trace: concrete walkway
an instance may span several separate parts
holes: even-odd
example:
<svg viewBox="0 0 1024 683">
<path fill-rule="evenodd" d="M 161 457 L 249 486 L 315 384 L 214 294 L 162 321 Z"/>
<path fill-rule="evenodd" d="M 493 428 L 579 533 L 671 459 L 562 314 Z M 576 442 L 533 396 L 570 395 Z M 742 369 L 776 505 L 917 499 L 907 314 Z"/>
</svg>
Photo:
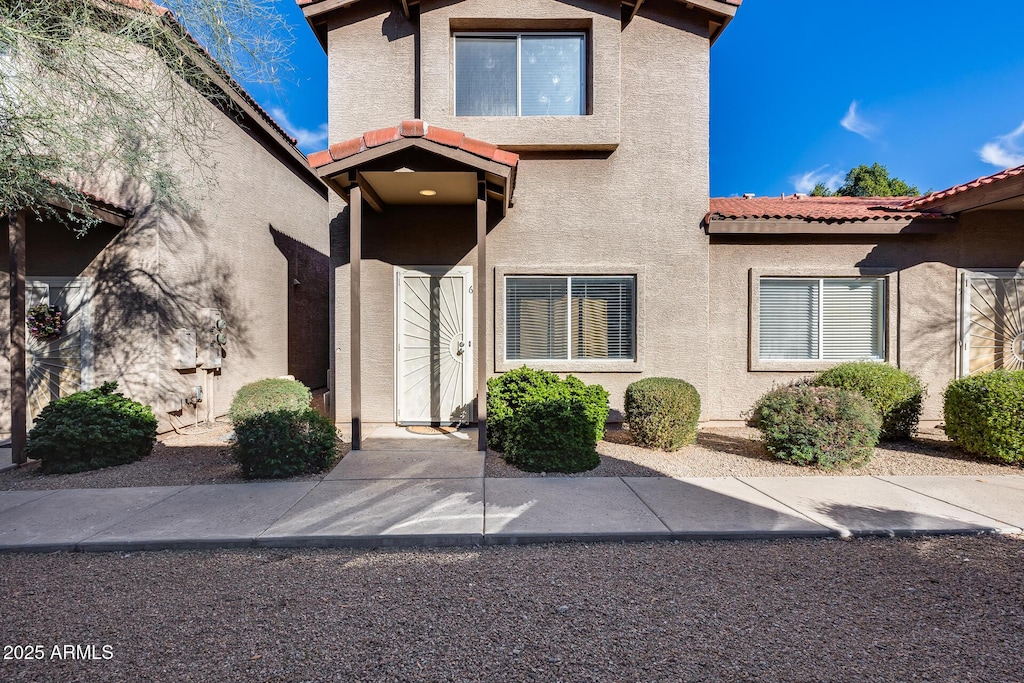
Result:
<svg viewBox="0 0 1024 683">
<path fill-rule="evenodd" d="M 565 478 L 484 479 L 484 455 L 473 450 L 420 451 L 376 449 L 350 453 L 323 481 L 138 488 L 0 492 L 0 551 L 108 551 L 242 547 L 426 546 L 504 544 L 557 541 L 713 539 L 976 533 L 1019 533 L 1024 527 L 1024 477 L 813 477 L 677 479 L 665 478 Z"/>
</svg>

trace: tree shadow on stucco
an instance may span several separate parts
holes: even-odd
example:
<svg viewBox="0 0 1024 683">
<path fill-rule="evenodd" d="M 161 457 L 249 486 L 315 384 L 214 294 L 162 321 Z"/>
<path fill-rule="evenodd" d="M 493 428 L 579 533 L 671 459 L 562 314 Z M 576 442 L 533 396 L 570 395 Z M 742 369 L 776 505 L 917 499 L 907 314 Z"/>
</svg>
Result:
<svg viewBox="0 0 1024 683">
<path fill-rule="evenodd" d="M 159 401 L 182 392 L 174 386 L 168 338 L 175 328 L 200 329 L 203 308 L 219 308 L 231 324 L 227 356 L 244 359 L 252 357 L 251 331 L 240 297 L 244 284 L 238 282 L 219 251 L 207 224 L 187 208 L 160 206 L 139 182 L 128 180 L 102 193 L 117 198 L 118 204 L 135 208 L 124 228 L 102 223 L 78 239 L 69 229 L 52 222 L 38 224 L 36 235 L 27 238 L 27 278 L 40 277 L 88 278 L 90 283 L 85 303 L 89 312 L 89 329 L 83 355 L 92 357 L 92 385 L 115 380 L 125 394 L 154 406 L 160 415 Z M 3 398 L 9 397 L 9 387 L 0 387 Z"/>
</svg>

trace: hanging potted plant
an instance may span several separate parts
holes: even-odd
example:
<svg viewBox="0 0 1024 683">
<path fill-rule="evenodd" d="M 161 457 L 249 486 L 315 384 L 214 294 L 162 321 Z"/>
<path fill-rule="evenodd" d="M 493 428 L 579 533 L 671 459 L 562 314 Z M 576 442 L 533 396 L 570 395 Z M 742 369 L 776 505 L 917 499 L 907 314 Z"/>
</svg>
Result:
<svg viewBox="0 0 1024 683">
<path fill-rule="evenodd" d="M 32 337 L 40 341 L 51 341 L 60 337 L 65 324 L 63 313 L 55 307 L 44 302 L 30 308 L 26 314 L 28 330 Z"/>
</svg>

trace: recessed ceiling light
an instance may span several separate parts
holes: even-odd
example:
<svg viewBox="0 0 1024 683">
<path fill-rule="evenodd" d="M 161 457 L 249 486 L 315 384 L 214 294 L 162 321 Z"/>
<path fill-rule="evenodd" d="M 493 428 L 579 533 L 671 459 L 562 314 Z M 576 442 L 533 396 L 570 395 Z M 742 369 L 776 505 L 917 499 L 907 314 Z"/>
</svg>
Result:
<svg viewBox="0 0 1024 683">
<path fill-rule="evenodd" d="M 434 190 L 428 189 L 418 191 L 420 195 L 428 197 L 434 196 L 438 193 Z"/>
</svg>

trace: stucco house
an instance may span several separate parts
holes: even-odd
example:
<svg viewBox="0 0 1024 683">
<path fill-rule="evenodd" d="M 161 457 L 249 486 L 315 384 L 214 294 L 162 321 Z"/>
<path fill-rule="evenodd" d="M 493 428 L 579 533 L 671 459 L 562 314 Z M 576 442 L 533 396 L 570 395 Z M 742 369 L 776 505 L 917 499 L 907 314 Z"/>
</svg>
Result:
<svg viewBox="0 0 1024 683">
<path fill-rule="evenodd" d="M 27 334 L 27 425 L 52 398 L 115 380 L 126 394 L 153 407 L 162 431 L 225 413 L 239 386 L 264 377 L 291 374 L 315 389 L 327 387 L 329 271 L 326 187 L 312 171 L 293 139 L 235 82 L 222 72 L 216 81 L 226 97 L 214 102 L 202 100 L 214 130 L 207 154 L 209 167 L 216 170 L 217 182 L 201 188 L 198 200 L 188 207 L 173 207 L 154 202 L 149 188 L 133 179 L 84 179 L 83 184 L 93 197 L 91 209 L 102 222 L 80 238 L 59 222 L 22 211 L 12 226 L 5 215 L 0 220 L 22 254 L 23 273 L 27 306 L 48 302 L 60 309 L 68 325 L 56 340 L 38 340 Z M 11 433 L 10 365 L 0 366 L 3 408 L 0 412 L 0 431 Z M 6 274 L 0 290 L 8 297 L 19 285 Z M 199 387 L 204 399 L 197 406 L 188 402 Z M 168 158 L 166 164 L 188 168 L 187 160 Z M 4 324 L 11 330 L 8 305 L 2 306 Z M 10 257 L 6 240 L 3 257 Z"/>
<path fill-rule="evenodd" d="M 523 365 L 573 374 L 608 388 L 618 411 L 627 384 L 646 375 L 672 375 L 692 381 L 704 395 L 709 390 L 709 244 L 699 225 L 707 212 L 709 123 L 708 71 L 710 46 L 734 14 L 740 0 L 618 2 L 610 0 L 464 0 L 386 1 L 298 0 L 328 56 L 330 149 L 309 158 L 330 188 L 334 296 L 333 405 L 338 423 L 351 425 L 356 448 L 363 423 L 485 423 L 485 382 L 490 375 Z"/>
<path fill-rule="evenodd" d="M 921 198 L 721 198 L 709 200 L 709 57 L 712 44 L 737 11 L 739 0 L 648 1 L 561 0 L 297 0 L 329 58 L 329 148 L 309 160 L 330 188 L 333 287 L 332 405 L 339 425 L 350 425 L 357 449 L 363 423 L 484 423 L 487 377 L 523 365 L 575 375 L 608 388 L 617 421 L 626 385 L 644 376 L 682 377 L 700 390 L 704 421 L 739 421 L 763 391 L 848 358 L 891 362 L 920 375 L 930 388 L 924 419 L 941 418 L 941 391 L 949 380 L 963 373 L 1021 363 L 1020 280 L 1024 249 L 1018 233 L 1024 217 L 1011 195 L 1022 187 L 1016 171 Z"/>
</svg>

